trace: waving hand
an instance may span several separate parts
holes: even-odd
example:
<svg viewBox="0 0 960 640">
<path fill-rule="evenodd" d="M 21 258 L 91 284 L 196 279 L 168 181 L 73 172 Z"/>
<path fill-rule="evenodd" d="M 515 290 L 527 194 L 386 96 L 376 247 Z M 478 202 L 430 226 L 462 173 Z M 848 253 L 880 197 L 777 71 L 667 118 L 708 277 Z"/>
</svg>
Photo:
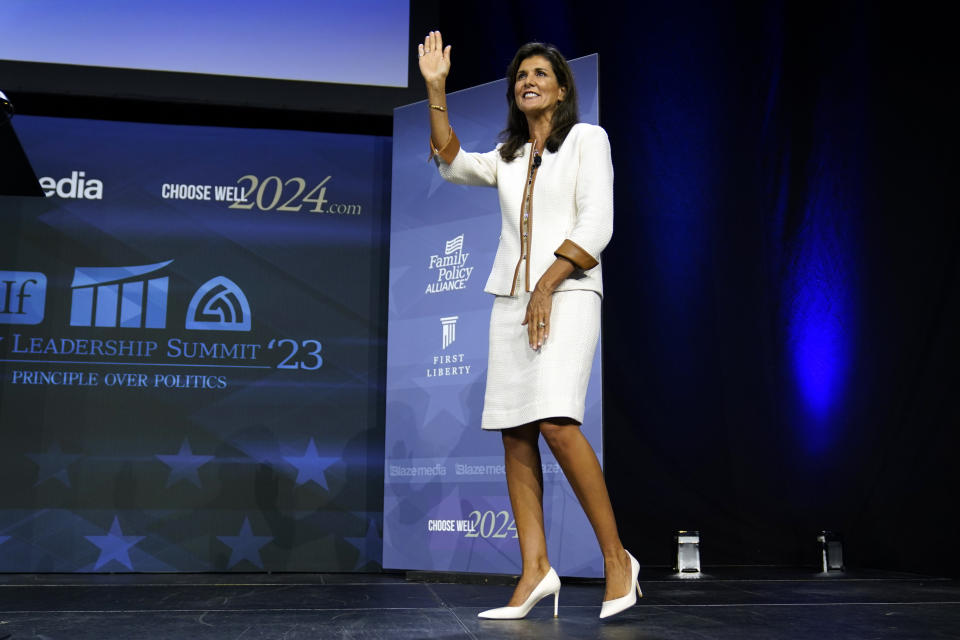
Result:
<svg viewBox="0 0 960 640">
<path fill-rule="evenodd" d="M 441 33 L 437 31 L 431 31 L 425 38 L 423 44 L 418 45 L 419 68 L 428 86 L 440 82 L 444 82 L 450 70 L 450 58 L 451 46 L 447 45 L 444 49 Z"/>
</svg>

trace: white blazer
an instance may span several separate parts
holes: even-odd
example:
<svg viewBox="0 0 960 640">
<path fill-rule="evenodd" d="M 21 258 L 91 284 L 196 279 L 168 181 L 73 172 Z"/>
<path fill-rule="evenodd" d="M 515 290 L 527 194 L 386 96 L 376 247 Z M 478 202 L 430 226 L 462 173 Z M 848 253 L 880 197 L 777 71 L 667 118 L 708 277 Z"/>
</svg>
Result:
<svg viewBox="0 0 960 640">
<path fill-rule="evenodd" d="M 528 142 L 522 149 L 522 154 L 508 164 L 500 157 L 499 148 L 486 153 L 470 153 L 462 150 L 454 133 L 442 150 L 434 150 L 441 177 L 458 184 L 497 187 L 502 215 L 502 231 L 493 267 L 484 291 L 497 295 L 512 296 L 517 294 L 514 284 L 519 273 L 521 286 L 530 291 L 557 256 L 570 260 L 578 268 L 556 290 L 592 290 L 602 295 L 602 273 L 599 256 L 611 238 L 613 225 L 613 170 L 608 136 L 601 127 L 579 122 L 572 128 L 555 154 L 545 150 L 534 181 L 530 225 L 530 257 L 525 266 L 521 267 L 521 241 L 520 220 L 523 195 L 531 158 L 532 144 Z"/>
</svg>

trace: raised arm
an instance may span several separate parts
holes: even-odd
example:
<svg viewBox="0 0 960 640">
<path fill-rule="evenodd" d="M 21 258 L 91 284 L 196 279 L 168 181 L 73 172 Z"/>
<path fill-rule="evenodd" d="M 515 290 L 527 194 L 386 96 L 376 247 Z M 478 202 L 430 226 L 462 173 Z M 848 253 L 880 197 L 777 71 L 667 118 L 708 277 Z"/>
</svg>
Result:
<svg viewBox="0 0 960 640">
<path fill-rule="evenodd" d="M 451 141 L 452 132 L 447 111 L 445 84 L 451 65 L 450 59 L 451 45 L 444 47 L 440 31 L 431 31 L 425 38 L 423 44 L 418 45 L 419 67 L 426 84 L 427 96 L 430 107 L 431 145 L 435 152 L 441 154 Z"/>
<path fill-rule="evenodd" d="M 450 68 L 450 45 L 444 47 L 440 31 L 431 31 L 418 47 L 419 66 L 426 84 L 431 132 L 430 137 L 431 157 L 436 160 L 440 174 L 447 180 L 456 184 L 482 186 L 495 186 L 497 178 L 497 160 L 498 154 L 496 150 L 486 153 L 461 153 L 460 144 L 452 128 L 448 117 L 445 84 Z"/>
</svg>

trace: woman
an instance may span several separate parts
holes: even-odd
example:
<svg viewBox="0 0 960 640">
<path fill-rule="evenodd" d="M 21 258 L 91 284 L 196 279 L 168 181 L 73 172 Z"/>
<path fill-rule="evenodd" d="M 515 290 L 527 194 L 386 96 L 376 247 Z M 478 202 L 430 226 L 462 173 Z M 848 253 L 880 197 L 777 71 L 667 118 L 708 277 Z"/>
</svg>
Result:
<svg viewBox="0 0 960 640">
<path fill-rule="evenodd" d="M 455 183 L 498 187 L 503 222 L 500 244 L 485 291 L 496 295 L 491 317 L 489 365 L 481 428 L 501 430 L 508 488 L 521 550 L 522 574 L 508 606 L 479 613 L 481 618 L 522 619 L 539 600 L 553 594 L 556 616 L 560 581 L 548 561 L 542 511 L 543 482 L 538 442 L 542 434 L 573 488 L 594 529 L 604 557 L 606 588 L 600 618 L 608 617 L 636 604 L 639 564 L 621 545 L 601 468 L 591 446 L 581 432 L 586 389 L 599 332 L 602 282 L 598 257 L 612 235 L 612 168 L 608 139 L 602 128 L 578 122 L 576 90 L 571 72 L 562 55 L 554 47 L 534 42 L 521 47 L 508 68 L 508 121 L 504 143 L 486 154 L 461 151 L 446 111 L 445 81 L 450 69 L 450 45 L 445 48 L 439 31 L 430 33 L 419 47 L 419 65 L 427 87 L 433 155 L 444 178 Z"/>
</svg>

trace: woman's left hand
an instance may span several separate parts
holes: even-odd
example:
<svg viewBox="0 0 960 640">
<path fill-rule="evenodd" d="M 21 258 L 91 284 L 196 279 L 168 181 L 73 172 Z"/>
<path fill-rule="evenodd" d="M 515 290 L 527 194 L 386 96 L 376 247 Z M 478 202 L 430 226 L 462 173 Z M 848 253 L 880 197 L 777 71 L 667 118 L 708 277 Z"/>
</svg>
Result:
<svg viewBox="0 0 960 640">
<path fill-rule="evenodd" d="M 539 280 L 531 293 L 524 320 L 521 324 L 527 326 L 530 347 L 536 351 L 541 347 L 549 336 L 553 292 L 561 282 L 571 275 L 574 269 L 573 263 L 566 259 L 558 257 L 544 273 Z"/>
<path fill-rule="evenodd" d="M 527 326 L 530 348 L 537 350 L 543 345 L 549 334 L 552 303 L 552 293 L 543 292 L 540 287 L 535 287 L 531 294 L 526 311 L 525 318 L 522 324 Z"/>
</svg>

